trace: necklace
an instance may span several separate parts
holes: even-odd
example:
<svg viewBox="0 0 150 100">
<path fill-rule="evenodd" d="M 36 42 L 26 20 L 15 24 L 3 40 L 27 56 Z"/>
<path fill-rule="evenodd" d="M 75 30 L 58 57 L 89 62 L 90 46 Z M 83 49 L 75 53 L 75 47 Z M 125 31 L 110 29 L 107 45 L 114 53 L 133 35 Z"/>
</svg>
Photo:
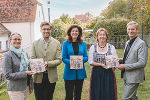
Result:
<svg viewBox="0 0 150 100">
<path fill-rule="evenodd" d="M 98 42 L 98 45 L 103 51 L 106 46 L 106 43 L 104 46 L 100 46 Z"/>
</svg>

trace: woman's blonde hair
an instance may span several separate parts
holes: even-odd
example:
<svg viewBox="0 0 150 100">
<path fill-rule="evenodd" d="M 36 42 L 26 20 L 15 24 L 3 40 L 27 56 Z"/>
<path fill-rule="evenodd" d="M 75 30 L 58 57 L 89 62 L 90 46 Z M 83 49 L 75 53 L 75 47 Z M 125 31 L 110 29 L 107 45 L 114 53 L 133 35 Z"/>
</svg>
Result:
<svg viewBox="0 0 150 100">
<path fill-rule="evenodd" d="M 98 36 L 102 30 L 103 32 L 104 30 L 104 32 L 106 35 L 107 39 L 108 39 L 108 33 L 106 29 L 104 28 L 99 28 L 96 33 L 96 41 L 99 42 L 98 40 Z M 107 41 L 107 40 L 106 40 L 106 41 Z"/>
</svg>

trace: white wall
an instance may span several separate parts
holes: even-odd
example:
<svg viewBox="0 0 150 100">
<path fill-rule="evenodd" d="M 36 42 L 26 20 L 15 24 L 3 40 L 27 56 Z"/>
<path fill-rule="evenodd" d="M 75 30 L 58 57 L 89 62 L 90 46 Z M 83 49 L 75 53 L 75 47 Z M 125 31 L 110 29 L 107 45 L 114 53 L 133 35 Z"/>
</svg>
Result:
<svg viewBox="0 0 150 100">
<path fill-rule="evenodd" d="M 1 50 L 6 50 L 7 49 L 6 46 L 6 42 L 8 39 L 8 34 L 4 33 L 6 34 L 0 34 L 1 47 L 0 51 Z"/>
<path fill-rule="evenodd" d="M 36 40 L 42 37 L 42 35 L 40 31 L 40 26 L 41 22 L 45 21 L 45 18 L 44 20 L 45 14 L 42 10 L 43 9 L 42 6 L 37 5 L 36 16 L 36 18 L 34 24 L 35 33 L 34 34 L 34 40 Z M 44 16 L 43 15 L 44 13 Z"/>
<path fill-rule="evenodd" d="M 15 32 L 20 33 L 22 36 L 22 45 L 25 49 L 30 47 L 32 43 L 32 42 L 34 39 L 34 24 L 31 22 L 27 22 L 23 23 L 3 23 L 3 24 L 11 33 L 11 34 Z"/>
</svg>

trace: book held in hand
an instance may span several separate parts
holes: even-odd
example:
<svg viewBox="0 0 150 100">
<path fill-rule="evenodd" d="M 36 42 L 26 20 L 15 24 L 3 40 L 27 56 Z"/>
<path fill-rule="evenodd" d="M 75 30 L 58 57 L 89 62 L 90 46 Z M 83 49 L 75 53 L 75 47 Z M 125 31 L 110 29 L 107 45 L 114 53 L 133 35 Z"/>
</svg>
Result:
<svg viewBox="0 0 150 100">
<path fill-rule="evenodd" d="M 70 69 L 83 69 L 83 56 L 70 56 Z"/>
<path fill-rule="evenodd" d="M 109 68 L 120 66 L 119 65 L 118 57 L 113 55 L 107 55 L 106 58 L 106 66 Z"/>
<path fill-rule="evenodd" d="M 30 59 L 30 63 L 31 71 L 34 71 L 35 73 L 44 72 L 45 71 L 44 62 L 42 58 L 38 59 Z"/>
</svg>

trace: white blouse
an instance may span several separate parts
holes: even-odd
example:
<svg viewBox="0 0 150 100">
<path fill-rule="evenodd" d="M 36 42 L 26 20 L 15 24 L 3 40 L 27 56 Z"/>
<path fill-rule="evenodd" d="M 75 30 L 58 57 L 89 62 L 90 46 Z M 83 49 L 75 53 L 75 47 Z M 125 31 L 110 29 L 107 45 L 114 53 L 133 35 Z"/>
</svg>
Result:
<svg viewBox="0 0 150 100">
<path fill-rule="evenodd" d="M 93 54 L 95 50 L 94 45 L 92 45 L 89 50 L 89 54 L 88 63 L 91 64 L 94 62 L 93 58 Z M 115 47 L 112 45 L 111 46 L 111 51 L 112 55 L 116 55 L 115 56 L 117 55 Z M 98 43 L 96 43 L 97 47 L 97 51 L 99 54 L 103 54 L 107 53 L 108 50 L 108 45 L 109 43 L 106 44 L 107 48 L 107 50 L 104 52 L 99 52 L 98 49 Z M 92 67 L 92 66 L 91 65 L 91 67 Z"/>
</svg>

